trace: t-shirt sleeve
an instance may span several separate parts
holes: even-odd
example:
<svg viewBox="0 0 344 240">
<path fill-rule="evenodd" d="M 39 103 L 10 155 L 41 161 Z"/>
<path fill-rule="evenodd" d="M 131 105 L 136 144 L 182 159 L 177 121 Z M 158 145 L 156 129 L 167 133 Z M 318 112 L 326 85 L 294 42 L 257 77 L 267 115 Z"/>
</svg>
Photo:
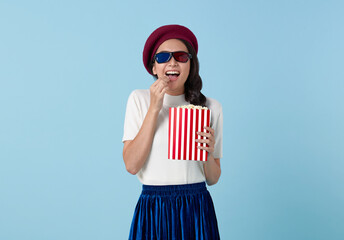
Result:
<svg viewBox="0 0 344 240">
<path fill-rule="evenodd" d="M 215 139 L 214 153 L 213 154 L 214 158 L 222 158 L 222 154 L 223 138 L 223 116 L 222 107 L 220 104 L 218 107 L 218 115 L 216 116 L 214 116 L 213 122 L 211 126 L 214 129 Z"/>
<path fill-rule="evenodd" d="M 122 141 L 123 142 L 127 140 L 133 140 L 136 136 L 140 129 L 143 121 L 142 116 L 142 112 L 139 99 L 135 91 L 133 91 L 129 96 L 127 103 L 126 110 L 124 125 L 124 131 Z"/>
</svg>

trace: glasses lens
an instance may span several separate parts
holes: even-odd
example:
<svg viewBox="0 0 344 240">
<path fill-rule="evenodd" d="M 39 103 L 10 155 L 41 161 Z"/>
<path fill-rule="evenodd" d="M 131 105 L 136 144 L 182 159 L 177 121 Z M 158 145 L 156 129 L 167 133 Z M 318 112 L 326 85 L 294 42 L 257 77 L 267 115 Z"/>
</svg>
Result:
<svg viewBox="0 0 344 240">
<path fill-rule="evenodd" d="M 174 54 L 173 55 L 176 60 L 176 61 L 183 62 L 183 63 L 187 62 L 189 58 L 189 54 L 185 52 L 174 52 Z"/>
<path fill-rule="evenodd" d="M 169 61 L 171 54 L 167 52 L 162 52 L 155 55 L 155 60 L 159 63 L 164 63 L 168 61 Z"/>
</svg>

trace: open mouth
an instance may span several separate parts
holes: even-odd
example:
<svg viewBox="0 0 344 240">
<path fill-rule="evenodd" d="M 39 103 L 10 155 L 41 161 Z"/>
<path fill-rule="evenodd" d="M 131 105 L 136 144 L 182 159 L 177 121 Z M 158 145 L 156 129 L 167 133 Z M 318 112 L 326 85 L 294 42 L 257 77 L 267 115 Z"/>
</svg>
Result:
<svg viewBox="0 0 344 240">
<path fill-rule="evenodd" d="M 168 71 L 164 74 L 167 76 L 168 76 L 171 81 L 173 81 L 177 80 L 177 79 L 180 74 L 180 72 L 178 71 Z"/>
</svg>

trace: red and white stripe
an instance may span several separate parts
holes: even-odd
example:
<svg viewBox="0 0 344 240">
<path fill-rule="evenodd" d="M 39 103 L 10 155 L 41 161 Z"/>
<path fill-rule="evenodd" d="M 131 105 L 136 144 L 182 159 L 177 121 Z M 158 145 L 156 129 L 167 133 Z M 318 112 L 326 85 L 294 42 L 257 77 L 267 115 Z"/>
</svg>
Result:
<svg viewBox="0 0 344 240">
<path fill-rule="evenodd" d="M 176 108 L 170 108 L 169 113 L 169 134 L 168 159 L 179 160 L 186 160 L 207 161 L 207 151 L 203 150 L 197 148 L 197 145 L 206 147 L 206 143 L 199 143 L 195 142 L 195 139 L 206 139 L 202 136 L 200 136 L 195 132 L 208 132 L 202 127 L 206 126 L 210 126 L 210 118 L 211 114 L 210 110 L 200 109 Z"/>
</svg>

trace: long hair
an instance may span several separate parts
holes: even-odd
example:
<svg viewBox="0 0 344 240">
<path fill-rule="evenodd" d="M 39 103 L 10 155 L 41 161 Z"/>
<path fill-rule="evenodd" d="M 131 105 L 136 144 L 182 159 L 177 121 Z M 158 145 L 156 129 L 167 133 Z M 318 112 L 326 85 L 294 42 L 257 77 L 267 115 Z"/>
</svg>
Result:
<svg viewBox="0 0 344 240">
<path fill-rule="evenodd" d="M 190 64 L 190 71 L 187 79 L 184 85 L 185 95 L 185 100 L 191 104 L 196 105 L 206 106 L 206 97 L 201 93 L 202 85 L 202 80 L 199 74 L 199 63 L 196 52 L 190 43 L 182 39 L 178 39 L 180 40 L 184 43 L 192 57 L 189 61 L 191 61 Z M 152 69 L 154 62 L 155 61 L 151 61 L 149 68 Z M 156 74 L 154 78 L 157 78 Z"/>
<path fill-rule="evenodd" d="M 201 93 L 202 85 L 202 80 L 199 74 L 199 63 L 197 55 L 194 49 L 190 43 L 186 41 L 181 39 L 181 40 L 186 46 L 189 52 L 192 56 L 190 64 L 190 70 L 189 75 L 184 85 L 185 89 L 185 100 L 190 103 L 196 105 L 206 106 L 206 97 Z"/>
</svg>

